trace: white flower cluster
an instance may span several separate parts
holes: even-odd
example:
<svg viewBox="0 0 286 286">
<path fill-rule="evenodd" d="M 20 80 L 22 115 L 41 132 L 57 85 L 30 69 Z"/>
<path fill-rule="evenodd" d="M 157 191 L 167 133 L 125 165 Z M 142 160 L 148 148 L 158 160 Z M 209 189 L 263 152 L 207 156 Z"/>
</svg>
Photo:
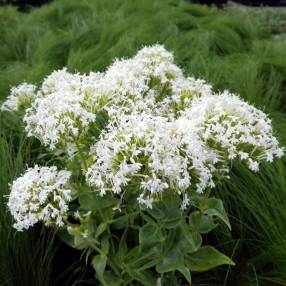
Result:
<svg viewBox="0 0 286 286">
<path fill-rule="evenodd" d="M 209 96 L 203 96 L 199 98 L 195 98 L 192 102 L 191 107 L 181 112 L 181 116 L 185 117 L 192 121 L 195 126 L 198 134 L 207 145 L 221 154 L 225 161 L 235 159 L 239 159 L 246 163 L 251 170 L 255 172 L 259 170 L 259 163 L 262 159 L 272 163 L 275 156 L 280 158 L 283 154 L 283 148 L 279 147 L 278 140 L 274 137 L 270 119 L 261 111 L 250 105 L 236 96 L 225 91 L 221 94 L 216 94 Z"/>
<path fill-rule="evenodd" d="M 192 122 L 184 118 L 178 120 L 170 121 L 166 118 L 142 113 L 140 114 L 122 115 L 120 120 L 111 122 L 107 128 L 102 134 L 101 139 L 92 147 L 92 155 L 95 163 L 91 165 L 86 174 L 87 180 L 90 184 L 95 186 L 100 192 L 102 196 L 108 191 L 118 194 L 122 192 L 123 187 L 132 181 L 138 183 L 142 191 L 140 198 L 141 203 L 146 196 L 150 201 L 156 195 L 160 195 L 161 192 L 168 189 L 181 193 L 191 188 L 200 192 L 208 186 L 213 187 L 214 183 L 212 179 L 212 173 L 218 171 L 215 166 L 220 160 L 219 156 L 204 144 L 204 142 L 200 139 Z"/>
<path fill-rule="evenodd" d="M 110 98 L 109 105 L 105 106 L 105 109 L 111 117 L 121 116 L 122 112 L 127 113 L 136 113 L 144 111 L 158 116 L 167 115 L 172 116 L 170 109 L 174 104 L 185 103 L 190 101 L 192 97 L 204 94 L 211 94 L 211 86 L 207 84 L 202 80 L 197 80 L 191 77 L 185 78 L 181 69 L 174 64 L 174 59 L 172 54 L 159 45 L 149 47 L 142 48 L 132 59 L 117 60 L 109 67 L 99 82 L 102 94 L 107 94 Z"/>
<path fill-rule="evenodd" d="M 279 157 L 284 154 L 272 132 L 271 122 L 263 112 L 245 102 L 238 97 L 227 92 L 220 94 L 215 94 L 210 86 L 203 81 L 184 77 L 182 72 L 174 66 L 172 56 L 160 47 L 156 47 L 145 48 L 132 59 L 116 62 L 112 67 L 108 69 L 107 74 L 111 72 L 110 79 L 120 78 L 120 85 L 112 84 L 113 93 L 118 95 L 119 100 L 106 108 L 110 116 L 110 123 L 102 133 L 100 139 L 91 149 L 92 162 L 86 174 L 88 184 L 95 186 L 102 196 L 108 191 L 118 194 L 124 192 L 124 188 L 129 184 L 138 184 L 141 190 L 138 198 L 139 202 L 151 208 L 153 199 L 160 198 L 160 194 L 165 190 L 170 190 L 184 194 L 183 207 L 188 203 L 187 193 L 194 190 L 200 193 L 208 187 L 214 187 L 216 174 L 228 174 L 231 160 L 240 160 L 244 163 L 253 171 L 258 171 L 260 161 L 265 160 L 271 162 L 275 156 Z"/>
<path fill-rule="evenodd" d="M 91 123 L 95 123 L 97 111 L 106 110 L 110 117 L 121 116 L 121 112 L 125 113 L 147 111 L 160 114 L 164 111 L 168 115 L 168 101 L 165 96 L 169 96 L 169 101 L 179 100 L 181 94 L 188 98 L 203 93 L 210 92 L 210 86 L 205 84 L 202 80 L 196 80 L 192 78 L 185 79 L 181 70 L 173 62 L 173 55 L 165 50 L 162 46 L 157 45 L 152 47 L 144 48 L 137 53 L 133 59 L 116 60 L 104 73 L 91 73 L 87 75 L 71 74 L 65 69 L 54 72 L 45 79 L 31 108 L 27 109 L 24 119 L 28 136 L 35 136 L 52 149 L 60 146 L 66 148 L 70 154 L 76 152 L 75 143 L 79 143 L 80 139 L 85 136 Z"/>
<path fill-rule="evenodd" d="M 220 94 L 214 93 L 211 86 L 200 80 L 185 76 L 180 68 L 174 64 L 174 56 L 160 45 L 142 48 L 133 58 L 117 60 L 103 73 L 91 73 L 87 75 L 71 74 L 65 69 L 53 72 L 43 83 L 31 107 L 27 109 L 24 119 L 28 136 L 35 136 L 52 149 L 59 148 L 66 150 L 71 159 L 81 145 L 84 151 L 90 149 L 83 157 L 88 157 L 84 165 L 89 167 L 85 171 L 86 181 L 102 195 L 108 192 L 122 195 L 129 184 L 138 186 L 138 201 L 151 208 L 153 200 L 159 199 L 163 191 L 170 190 L 183 195 L 183 207 L 188 204 L 187 194 L 192 191 L 202 192 L 209 187 L 214 187 L 217 174 L 228 174 L 231 160 L 240 160 L 254 172 L 258 171 L 260 162 L 264 160 L 270 162 L 276 157 L 283 156 L 283 151 L 273 133 L 271 122 L 263 112 L 243 101 L 239 97 L 226 92 Z M 101 110 L 108 114 L 109 121 L 104 130 L 99 129 L 96 118 Z M 93 129 L 102 132 L 95 139 Z"/>
<path fill-rule="evenodd" d="M 95 121 L 95 114 L 88 110 L 83 101 L 85 94 L 81 89 L 82 85 L 82 76 L 75 74 L 75 75 L 68 73 L 65 68 L 64 70 L 54 72 L 44 81 L 41 89 L 31 108 L 27 109 L 24 119 L 28 136 L 34 136 L 41 140 L 43 144 L 48 146 L 54 150 L 57 144 L 61 144 L 66 148 L 67 143 L 76 141 L 81 134 L 88 127 L 89 123 Z"/>
<path fill-rule="evenodd" d="M 200 193 L 208 187 L 214 187 L 214 179 L 217 174 L 225 174 L 229 172 L 229 162 L 235 159 L 243 161 L 254 172 L 258 171 L 260 161 L 265 160 L 271 162 L 275 156 L 280 158 L 283 154 L 283 149 L 279 147 L 278 141 L 273 135 L 270 121 L 265 114 L 235 96 L 226 93 L 199 97 L 193 100 L 191 107 L 185 110 L 176 118 L 171 120 L 166 117 L 160 117 L 144 113 L 127 115 L 122 114 L 121 118 L 112 120 L 102 134 L 100 140 L 90 149 L 93 163 L 89 168 L 86 174 L 88 183 L 95 186 L 102 196 L 108 191 L 118 194 L 122 192 L 125 186 L 131 182 L 139 185 L 142 191 L 138 200 L 151 208 L 152 199 L 160 197 L 161 192 L 166 189 L 181 193 L 185 193 L 194 190 Z"/>
<path fill-rule="evenodd" d="M 58 171 L 56 167 L 40 167 L 36 165 L 34 168 L 29 168 L 23 176 L 15 180 L 12 185 L 8 203 L 9 209 L 15 221 L 14 227 L 20 231 L 24 229 L 27 229 L 40 221 L 44 222 L 45 225 L 52 225 L 63 226 L 68 209 L 68 204 L 71 199 L 71 192 L 68 188 L 68 183 L 71 173 L 68 171 Z"/>
<path fill-rule="evenodd" d="M 10 94 L 7 98 L 5 102 L 1 105 L 1 111 L 18 111 L 23 110 L 23 111 L 28 107 L 30 106 L 36 96 L 36 86 L 27 83 L 23 83 L 17 86 L 13 87 L 12 88 Z"/>
</svg>

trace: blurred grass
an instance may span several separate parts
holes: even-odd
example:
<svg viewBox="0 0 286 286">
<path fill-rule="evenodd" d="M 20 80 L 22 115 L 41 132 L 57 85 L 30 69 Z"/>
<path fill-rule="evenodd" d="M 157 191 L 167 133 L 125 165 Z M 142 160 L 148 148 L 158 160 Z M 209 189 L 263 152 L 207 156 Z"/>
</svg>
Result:
<svg viewBox="0 0 286 286">
<path fill-rule="evenodd" d="M 0 201 L 0 245 L 1 249 L 0 254 L 0 285 L 6 286 L 13 285 L 50 285 L 51 264 L 56 248 L 54 242 L 54 234 L 50 231 L 38 229 L 33 232 L 16 233 L 12 228 L 12 221 L 5 206 L 7 201 L 6 197 L 9 193 L 8 184 L 25 169 L 25 162 L 31 161 L 31 145 L 25 138 L 19 127 L 20 121 L 16 118 L 10 116 L 6 117 L 1 114 L 0 139 L 0 160 L 1 164 L 0 173 L 0 188 L 1 192 Z M 14 126 L 11 131 L 8 128 L 8 124 Z"/>
<path fill-rule="evenodd" d="M 282 36 L 273 38 L 272 28 L 257 14 L 224 11 L 191 4 L 182 0 L 146 0 L 142 1 L 122 0 L 59 0 L 27 14 L 18 13 L 13 7 L 0 8 L 0 100 L 4 100 L 11 86 L 24 81 L 38 83 L 52 70 L 66 66 L 71 71 L 87 72 L 91 70 L 104 70 L 117 57 L 128 57 L 134 55 L 140 47 L 157 43 L 165 44 L 166 48 L 174 52 L 176 61 L 184 70 L 186 74 L 201 77 L 212 83 L 217 90 L 227 89 L 237 93 L 271 115 L 278 138 L 286 146 L 286 38 Z M 233 227 L 232 237 L 221 228 L 208 238 L 214 244 L 233 257 L 237 266 L 230 269 L 222 268 L 207 273 L 194 275 L 194 285 L 286 285 L 286 162 L 284 159 L 270 166 L 263 166 L 260 174 L 253 174 L 241 166 L 234 164 L 231 180 L 221 183 L 214 192 L 222 198 L 230 214 Z M 45 241 L 47 251 L 33 256 L 34 245 L 33 241 L 38 235 L 37 230 L 21 234 L 15 234 L 11 227 L 11 221 L 5 206 L 5 198 L 0 196 L 0 227 L 0 285 L 52 285 L 53 281 L 49 281 L 51 266 L 47 258 L 52 257 L 56 246 Z M 18 121 L 8 123 L 1 117 L 1 125 L 0 160 L 1 164 L 0 183 L 1 194 L 8 194 L 7 184 L 22 171 L 26 163 L 30 164 L 35 158 L 37 152 L 23 136 Z M 8 131 L 6 124 L 13 130 Z M 28 284 L 28 278 L 33 281 Z M 16 282 L 21 278 L 21 283 Z"/>
</svg>

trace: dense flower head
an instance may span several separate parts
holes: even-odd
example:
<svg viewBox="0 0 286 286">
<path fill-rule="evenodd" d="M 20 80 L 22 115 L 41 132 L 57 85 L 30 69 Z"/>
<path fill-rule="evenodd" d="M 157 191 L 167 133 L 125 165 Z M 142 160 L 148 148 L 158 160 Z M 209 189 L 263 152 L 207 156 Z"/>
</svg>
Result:
<svg viewBox="0 0 286 286">
<path fill-rule="evenodd" d="M 114 116 L 118 106 L 125 107 L 125 112 L 140 111 L 148 109 L 152 110 L 156 110 L 157 106 L 157 102 L 161 100 L 162 95 L 166 96 L 171 90 L 172 85 L 175 80 L 184 76 L 181 69 L 175 65 L 172 53 L 168 52 L 162 46 L 156 45 L 155 46 L 141 49 L 132 59 L 117 59 L 112 64 L 98 81 L 94 83 L 96 89 L 95 93 L 97 96 L 92 95 L 89 99 L 90 104 L 95 104 L 98 99 L 98 94 L 104 95 L 107 99 L 108 104 L 104 108 L 110 115 Z"/>
<path fill-rule="evenodd" d="M 166 118 L 143 113 L 139 114 L 124 115 L 118 120 L 110 122 L 106 130 L 102 134 L 100 139 L 92 148 L 91 154 L 93 163 L 89 168 L 86 174 L 87 180 L 90 184 L 96 187 L 102 195 L 109 191 L 119 195 L 127 184 L 131 182 L 139 185 L 142 192 L 139 201 L 147 203 L 155 197 L 159 197 L 164 190 L 168 189 L 178 193 L 183 193 L 187 191 L 194 190 L 200 192 L 206 188 L 215 186 L 211 175 L 219 171 L 216 167 L 216 163 L 220 162 L 220 157 L 212 150 L 207 147 L 197 134 L 197 131 L 191 121 L 180 118 L 180 120 L 170 121 Z"/>
<path fill-rule="evenodd" d="M 31 108 L 27 109 L 24 119 L 28 136 L 34 136 L 41 140 L 46 145 L 53 149 L 58 145 L 67 146 L 68 143 L 75 141 L 88 126 L 90 122 L 94 121 L 96 117 L 84 104 L 84 94 L 81 89 L 82 76 L 75 74 L 75 75 L 68 73 L 65 69 L 61 71 L 56 71 L 49 76 L 43 83 L 39 96 L 35 100 Z"/>
<path fill-rule="evenodd" d="M 211 86 L 206 84 L 203 80 L 197 80 L 191 77 L 185 78 L 182 70 L 174 63 L 174 59 L 172 54 L 159 45 L 155 45 L 150 47 L 145 47 L 138 52 L 133 58 L 117 60 L 109 67 L 99 82 L 101 92 L 110 97 L 109 104 L 104 107 L 109 115 L 114 117 L 117 113 L 120 117 L 123 110 L 126 113 L 147 111 L 152 114 L 160 116 L 170 114 L 170 103 L 174 104 L 183 101 L 191 100 L 192 96 L 198 96 L 211 93 Z"/>
<path fill-rule="evenodd" d="M 24 82 L 24 83 L 21 84 L 17 86 L 11 88 L 10 94 L 2 105 L 1 107 L 1 111 L 23 111 L 31 105 L 33 101 L 36 96 L 36 86 Z"/>
<path fill-rule="evenodd" d="M 28 228 L 41 221 L 46 225 L 52 225 L 63 226 L 68 209 L 68 204 L 71 199 L 71 191 L 68 187 L 68 183 L 71 173 L 64 170 L 58 171 L 56 167 L 40 167 L 36 165 L 34 168 L 30 168 L 20 177 L 13 182 L 11 186 L 11 192 L 9 197 L 8 206 L 11 213 L 16 222 L 15 222 L 14 227 L 20 231 Z"/>
<path fill-rule="evenodd" d="M 210 96 L 203 96 L 199 98 L 195 98 L 192 102 L 191 107 L 181 112 L 181 116 L 188 118 L 192 121 L 201 139 L 211 148 L 218 151 L 223 156 L 225 161 L 236 159 L 241 160 L 246 163 L 251 170 L 255 172 L 259 170 L 259 162 L 265 160 L 272 163 L 274 157 L 281 157 L 283 154 L 283 148 L 280 148 L 277 139 L 273 136 L 273 132 L 270 120 L 265 113 L 250 105 L 238 97 L 225 91 L 223 93 Z"/>
<path fill-rule="evenodd" d="M 81 85 L 81 76 L 82 75 L 69 73 L 66 68 L 61 69 L 63 70 L 57 70 L 53 71 L 50 75 L 46 77 L 42 84 L 40 91 L 43 95 L 49 95 L 58 92 L 63 91 L 75 93 L 73 92 L 79 92 Z"/>
</svg>

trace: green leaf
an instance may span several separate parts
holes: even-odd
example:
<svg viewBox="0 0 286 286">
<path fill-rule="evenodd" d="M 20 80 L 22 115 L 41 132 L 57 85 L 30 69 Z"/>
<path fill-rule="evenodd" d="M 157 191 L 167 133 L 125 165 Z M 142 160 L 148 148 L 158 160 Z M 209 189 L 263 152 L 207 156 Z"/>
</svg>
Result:
<svg viewBox="0 0 286 286">
<path fill-rule="evenodd" d="M 126 244 L 127 233 L 127 229 L 125 229 L 123 234 L 121 236 L 119 244 L 118 250 L 116 254 L 120 262 L 121 264 L 125 256 L 128 251 L 127 242 Z"/>
<path fill-rule="evenodd" d="M 185 224 L 184 223 L 181 227 L 182 232 L 184 239 L 184 240 L 179 243 L 184 244 L 184 250 L 188 253 L 194 252 L 198 250 L 201 246 L 202 242 L 202 238 L 200 234 L 192 229 L 189 225 Z"/>
<path fill-rule="evenodd" d="M 139 234 L 139 242 L 141 247 L 145 248 L 152 247 L 163 242 L 164 241 L 164 237 L 161 230 L 159 226 L 155 224 L 147 223 L 140 229 Z"/>
<path fill-rule="evenodd" d="M 129 183 L 125 188 L 124 196 L 123 201 L 123 205 L 129 213 L 134 211 L 138 211 L 139 210 L 138 205 L 138 200 L 137 200 L 140 193 L 141 192 L 140 187 L 138 184 L 134 183 Z"/>
<path fill-rule="evenodd" d="M 231 226 L 226 212 L 223 205 L 222 201 L 218 199 L 214 198 L 208 198 L 202 201 L 201 210 L 206 214 L 217 217 L 223 221 L 231 231 Z"/>
<path fill-rule="evenodd" d="M 109 119 L 107 112 L 103 111 L 101 111 L 96 113 L 96 118 L 94 123 L 90 124 L 90 126 L 89 130 L 96 139 L 99 138 L 100 135 L 103 129 L 107 126 Z"/>
<path fill-rule="evenodd" d="M 191 213 L 189 217 L 189 223 L 193 230 L 194 230 L 200 233 L 205 234 L 209 232 L 214 229 L 217 225 L 218 224 L 215 224 L 212 216 L 211 215 L 207 215 L 203 213 L 200 211 L 196 211 L 192 213 Z"/>
<path fill-rule="evenodd" d="M 147 211 L 158 221 L 162 221 L 163 224 L 166 229 L 170 229 L 174 228 L 181 222 L 182 218 L 182 212 L 180 209 L 176 208 L 171 208 L 162 202 L 161 202 L 154 204 L 153 208 Z"/>
<path fill-rule="evenodd" d="M 186 279 L 189 282 L 190 286 L 192 282 L 190 270 L 185 266 L 181 265 L 183 266 L 181 266 L 177 269 Z"/>
<path fill-rule="evenodd" d="M 139 281 L 144 285 L 148 286 L 152 285 L 156 285 L 156 277 L 153 276 L 151 271 L 146 270 L 142 271 L 141 271 L 134 269 L 130 269 L 129 268 L 128 273 L 135 281 Z"/>
<path fill-rule="evenodd" d="M 155 266 L 160 262 L 160 259 L 154 254 L 153 254 L 148 257 L 149 261 L 146 263 L 144 263 L 144 265 L 139 267 L 138 270 L 143 271 L 141 270 L 145 270 Z"/>
<path fill-rule="evenodd" d="M 117 286 L 124 285 L 124 283 L 121 278 L 121 277 L 118 276 L 113 273 L 112 271 L 108 270 L 104 272 L 104 278 L 106 285 L 111 286 Z"/>
<path fill-rule="evenodd" d="M 161 260 L 156 266 L 156 270 L 158 273 L 162 273 L 174 271 L 181 268 L 184 263 L 184 256 L 179 249 L 175 248 L 173 248 L 165 254 L 163 256 Z"/>
<path fill-rule="evenodd" d="M 82 192 L 79 197 L 80 209 L 90 211 L 94 211 L 106 208 L 109 208 L 116 205 L 118 201 L 118 199 L 108 194 L 103 196 L 104 197 L 99 196 L 99 194 L 95 192 Z"/>
<path fill-rule="evenodd" d="M 114 220 L 112 224 L 112 227 L 115 229 L 119 229 L 117 230 L 124 229 L 128 224 L 128 223 L 130 216 L 129 214 L 125 214 L 120 216 L 115 219 Z"/>
<path fill-rule="evenodd" d="M 215 267 L 226 264 L 229 265 L 235 265 L 235 264 L 231 259 L 220 252 L 213 247 L 211 246 L 203 246 L 197 251 L 186 256 L 185 261 L 187 265 L 187 267 L 191 269 L 191 271 L 206 271 Z"/>
<path fill-rule="evenodd" d="M 109 243 L 109 234 L 105 234 L 101 240 L 101 248 L 102 252 L 106 254 L 107 255 L 109 251 L 110 244 Z"/>
<path fill-rule="evenodd" d="M 94 270 L 95 268 L 96 276 L 96 277 L 104 286 L 107 285 L 103 277 L 106 266 L 107 260 L 107 256 L 105 255 L 97 255 L 92 259 L 92 263 Z"/>
<path fill-rule="evenodd" d="M 148 250 L 141 251 L 138 247 L 135 247 L 127 254 L 124 260 L 124 264 L 126 267 L 126 269 L 128 269 L 145 270 L 156 265 L 160 260 L 158 256 L 159 256 L 158 249 L 154 248 L 152 248 Z"/>
<path fill-rule="evenodd" d="M 108 123 L 109 117 L 107 112 L 105 111 L 101 111 L 96 114 L 96 122 L 98 126 L 102 129 L 105 128 L 105 127 Z"/>
<path fill-rule="evenodd" d="M 84 249 L 89 247 L 89 243 L 87 239 L 83 237 L 81 236 L 83 235 L 75 235 L 74 238 L 74 248 L 79 249 Z"/>
<path fill-rule="evenodd" d="M 100 223 L 98 227 L 96 229 L 94 237 L 97 238 L 107 229 L 107 224 L 105 223 Z"/>
<path fill-rule="evenodd" d="M 152 209 L 148 209 L 148 213 L 149 213 L 157 220 L 163 220 L 168 213 L 168 208 L 161 202 L 156 202 L 158 203 L 154 203 Z"/>
<path fill-rule="evenodd" d="M 169 191 L 163 192 L 162 197 L 162 201 L 168 208 L 179 209 L 181 204 L 181 198 L 179 194 L 175 193 L 173 193 L 175 192 L 171 190 Z"/>
<path fill-rule="evenodd" d="M 125 259 L 124 259 L 126 264 L 130 263 L 136 260 L 141 257 L 141 253 L 140 248 L 141 247 L 137 246 L 133 248 L 126 254 Z"/>
<path fill-rule="evenodd" d="M 142 211 L 140 214 L 146 223 L 153 224 L 155 224 L 155 220 L 148 215 L 146 214 Z"/>
</svg>

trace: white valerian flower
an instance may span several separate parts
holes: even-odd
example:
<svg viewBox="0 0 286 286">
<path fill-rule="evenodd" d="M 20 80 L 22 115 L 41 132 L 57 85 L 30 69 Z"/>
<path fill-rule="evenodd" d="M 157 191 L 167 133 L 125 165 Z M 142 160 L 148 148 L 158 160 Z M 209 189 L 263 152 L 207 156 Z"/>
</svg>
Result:
<svg viewBox="0 0 286 286">
<path fill-rule="evenodd" d="M 123 109 L 118 110 L 118 107 L 125 107 L 124 112 L 148 110 L 157 110 L 157 103 L 162 100 L 162 94 L 166 95 L 171 93 L 173 83 L 179 78 L 183 78 L 183 74 L 180 68 L 175 65 L 172 53 L 168 52 L 161 45 L 156 45 L 151 47 L 146 47 L 141 50 L 131 59 L 118 59 L 111 65 L 100 79 L 94 82 L 95 92 L 89 99 L 89 105 L 96 104 L 101 97 L 99 95 L 105 95 L 105 100 L 106 104 L 105 108 L 110 115 L 114 116 L 119 113 L 121 113 Z"/>
<path fill-rule="evenodd" d="M 81 83 L 81 76 L 78 74 L 73 74 L 68 72 L 66 67 L 62 69 L 53 71 L 50 75 L 46 77 L 42 84 L 41 89 L 41 93 L 44 95 L 48 95 L 56 92 L 63 91 L 68 91 L 73 92 L 80 89 Z"/>
<path fill-rule="evenodd" d="M 259 165 L 257 161 L 254 161 L 250 158 L 248 161 L 249 169 L 253 171 L 254 172 L 260 171 L 259 170 Z"/>
<path fill-rule="evenodd" d="M 71 159 L 77 151 L 76 145 L 80 145 L 80 139 L 85 137 L 89 129 L 95 128 L 96 114 L 101 111 L 105 111 L 110 118 L 120 117 L 122 113 L 129 114 L 143 111 L 158 116 L 173 116 L 181 105 L 188 106 L 193 97 L 211 93 L 211 87 L 201 80 L 196 80 L 192 78 L 185 78 L 181 69 L 174 64 L 173 54 L 165 50 L 163 46 L 157 45 L 149 47 L 141 49 L 132 59 L 118 59 L 103 73 L 91 73 L 86 75 L 74 74 L 68 72 L 66 68 L 55 71 L 45 79 L 37 94 L 37 97 L 33 104 L 26 112 L 24 119 L 28 136 L 35 136 L 51 149 L 60 148 L 65 150 Z"/>
<path fill-rule="evenodd" d="M 74 218 L 76 219 L 80 219 L 81 217 L 81 215 L 79 211 L 77 210 L 76 210 L 73 215 Z"/>
<path fill-rule="evenodd" d="M 46 225 L 56 225 L 60 227 L 64 225 L 64 218 L 66 217 L 68 209 L 68 204 L 71 199 L 71 191 L 68 187 L 68 183 L 71 173 L 64 170 L 58 171 L 56 167 L 40 167 L 36 165 L 34 168 L 30 168 L 20 177 L 13 182 L 11 186 L 11 192 L 9 196 L 8 207 L 15 221 L 14 227 L 20 231 L 28 228 L 41 221 Z"/>
<path fill-rule="evenodd" d="M 270 120 L 266 114 L 236 96 L 225 91 L 221 94 L 215 94 L 208 96 L 204 96 L 194 99 L 191 104 L 191 107 L 180 113 L 183 118 L 188 118 L 195 126 L 200 137 L 211 149 L 216 150 L 223 156 L 225 161 L 239 159 L 247 165 L 254 172 L 258 171 L 259 162 L 262 160 L 272 162 L 274 157 L 281 157 L 283 154 L 283 148 L 280 148 L 277 139 L 273 136 L 273 132 Z"/>
<path fill-rule="evenodd" d="M 45 80 L 40 91 L 42 96 L 37 97 L 31 108 L 27 109 L 24 119 L 28 136 L 34 136 L 43 142 L 44 145 L 48 146 L 52 149 L 55 149 L 58 144 L 67 148 L 69 154 L 73 155 L 75 151 L 75 147 L 74 143 L 78 137 L 82 135 L 88 127 L 90 123 L 95 121 L 96 115 L 88 110 L 84 103 L 85 94 L 81 93 L 81 76 L 77 74 L 70 74 L 65 70 L 61 71 L 56 71 Z"/>
<path fill-rule="evenodd" d="M 36 86 L 24 82 L 24 83 L 21 84 L 12 88 L 9 95 L 6 100 L 2 105 L 1 107 L 1 111 L 23 111 L 31 105 L 34 100 L 36 96 Z"/>
<path fill-rule="evenodd" d="M 219 171 L 216 167 L 216 163 L 219 162 L 219 156 L 207 147 L 199 137 L 193 127 L 189 120 L 181 120 L 169 121 L 164 117 L 152 116 L 146 113 L 122 115 L 120 119 L 111 121 L 106 129 L 101 135 L 100 140 L 91 148 L 92 163 L 88 169 L 86 177 L 89 184 L 95 186 L 99 193 L 103 195 L 108 191 L 118 194 L 122 193 L 123 188 L 131 183 L 140 185 L 140 193 L 138 198 L 138 202 L 150 207 L 150 202 L 166 190 L 173 190 L 174 192 L 181 193 L 192 190 L 201 192 L 208 187 L 213 187 L 213 174 Z"/>
</svg>

